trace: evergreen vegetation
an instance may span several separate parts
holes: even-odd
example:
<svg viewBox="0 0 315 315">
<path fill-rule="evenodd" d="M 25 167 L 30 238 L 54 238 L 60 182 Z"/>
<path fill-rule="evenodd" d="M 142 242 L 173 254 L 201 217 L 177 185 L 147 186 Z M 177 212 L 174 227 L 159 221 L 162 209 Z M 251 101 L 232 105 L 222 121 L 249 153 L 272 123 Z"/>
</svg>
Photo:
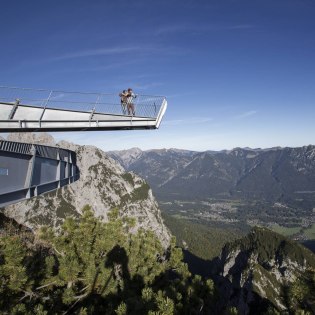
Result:
<svg viewBox="0 0 315 315">
<path fill-rule="evenodd" d="M 255 252 L 257 255 L 257 259 L 262 265 L 274 257 L 276 252 L 278 258 L 282 260 L 288 258 L 298 263 L 302 266 L 307 262 L 310 267 L 315 269 L 315 257 L 313 253 L 303 246 L 296 242 L 288 239 L 281 235 L 266 228 L 258 227 L 254 227 L 247 236 L 226 245 L 224 249 L 225 251 L 230 252 L 238 248 L 243 252 Z"/>
<path fill-rule="evenodd" d="M 216 227 L 194 222 L 185 218 L 179 218 L 163 213 L 165 223 L 177 240 L 177 245 L 186 249 L 191 253 L 205 260 L 209 260 L 219 256 L 222 249 L 225 244 L 245 235 L 245 233 L 233 226 Z"/>
<path fill-rule="evenodd" d="M 118 208 L 109 212 L 109 222 L 105 223 L 94 217 L 90 207 L 86 206 L 83 210 L 81 218 L 67 218 L 58 233 L 50 227 L 44 227 L 35 234 L 21 226 L 8 222 L 9 228 L 0 223 L 0 314 L 7 314 L 148 314 L 152 315 L 191 314 L 239 314 L 234 304 L 222 297 L 211 279 L 205 279 L 200 276 L 192 276 L 183 260 L 182 250 L 176 246 L 175 237 L 167 249 L 163 248 L 153 232 L 141 229 L 136 233 L 131 232 L 134 226 L 134 220 L 120 217 Z M 257 254 L 258 261 L 262 262 L 260 269 L 253 269 L 253 280 L 262 275 L 269 279 L 275 288 L 279 288 L 279 293 L 284 299 L 287 314 L 313 314 L 315 309 L 315 287 L 314 256 L 301 246 L 297 245 L 281 236 L 266 229 L 255 228 L 248 236 L 225 245 L 225 251 L 231 252 L 238 246 L 244 253 L 254 250 Z M 274 258 L 272 254 L 277 253 L 279 259 L 290 258 L 293 263 L 308 264 L 307 271 L 299 276 L 296 281 L 278 286 L 268 274 L 268 266 L 262 263 Z M 271 298 L 267 304 L 268 309 L 259 307 L 262 300 L 252 301 L 250 308 L 252 314 L 281 314 Z"/>
<path fill-rule="evenodd" d="M 309 270 L 303 275 L 298 279 L 296 281 L 293 285 L 286 288 L 287 297 L 287 301 L 290 309 L 292 313 L 296 312 L 297 310 L 302 314 L 309 314 L 315 313 L 315 269 Z"/>
<path fill-rule="evenodd" d="M 247 236 L 226 245 L 223 250 L 222 256 L 227 257 L 233 252 L 241 251 L 243 261 L 240 259 L 236 275 L 238 278 L 242 268 L 242 274 L 251 273 L 251 280 L 253 284 L 253 291 L 258 294 L 262 291 L 255 284 L 263 285 L 264 295 L 265 300 L 262 300 L 256 307 L 257 314 L 261 314 L 261 310 L 265 305 L 269 305 L 269 309 L 268 314 L 300 314 L 315 314 L 315 255 L 303 246 L 296 242 L 288 239 L 266 228 L 254 227 Z M 283 305 L 287 311 L 285 312 L 275 305 L 278 305 L 277 300 L 283 300 Z M 281 274 L 282 280 L 274 274 Z"/>
<path fill-rule="evenodd" d="M 134 182 L 132 174 L 128 172 L 124 173 L 124 175 L 123 173 L 122 178 L 127 181 L 130 185 L 134 186 Z"/>
<path fill-rule="evenodd" d="M 208 314 L 214 310 L 216 295 L 212 280 L 204 280 L 198 276 L 192 277 L 183 261 L 182 251 L 175 246 L 175 238 L 167 250 L 163 248 L 153 232 L 141 230 L 134 234 L 129 233 L 134 224 L 133 220 L 120 218 L 117 208 L 110 213 L 108 223 L 104 223 L 94 217 L 90 208 L 86 206 L 80 219 L 67 218 L 58 233 L 47 227 L 42 228 L 35 236 L 30 233 L 17 234 L 8 232 L 2 235 L 0 239 L 0 313 L 5 314 L 123 314 Z"/>
</svg>

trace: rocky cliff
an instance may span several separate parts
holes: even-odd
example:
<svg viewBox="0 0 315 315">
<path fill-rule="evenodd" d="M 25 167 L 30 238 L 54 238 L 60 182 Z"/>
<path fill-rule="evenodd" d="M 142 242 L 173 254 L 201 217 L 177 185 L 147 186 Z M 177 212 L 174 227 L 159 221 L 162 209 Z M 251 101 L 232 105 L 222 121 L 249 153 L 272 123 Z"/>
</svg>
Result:
<svg viewBox="0 0 315 315">
<path fill-rule="evenodd" d="M 315 294 L 313 286 L 315 265 L 315 255 L 307 249 L 301 245 L 267 229 L 256 227 L 245 237 L 234 242 L 227 244 L 223 249 L 218 262 L 219 267 L 217 271 L 221 276 L 218 281 L 222 296 L 225 296 L 225 300 L 229 302 L 231 306 L 236 306 L 241 314 L 260 314 L 266 312 L 269 306 L 283 312 L 289 311 L 293 304 L 294 299 L 296 298 L 294 290 L 299 291 L 301 295 Z M 306 299 L 307 309 L 311 309 L 315 306 L 315 302 Z M 309 271 L 311 275 L 309 278 Z"/>
<path fill-rule="evenodd" d="M 170 234 L 163 222 L 159 207 L 147 182 L 132 172 L 126 172 L 124 168 L 101 150 L 93 146 L 80 146 L 62 141 L 56 145 L 51 135 L 41 134 L 37 136 L 33 134 L 11 134 L 7 139 L 11 141 L 15 141 L 55 145 L 76 151 L 77 157 L 77 162 L 80 172 L 80 179 L 72 184 L 57 190 L 35 198 L 8 206 L 4 209 L 4 213 L 31 228 L 36 228 L 41 225 L 46 224 L 52 225 L 58 227 L 67 216 L 79 216 L 80 212 L 84 205 L 89 204 L 97 216 L 102 216 L 106 222 L 108 212 L 113 208 L 119 208 L 121 216 L 127 216 L 135 219 L 135 230 L 141 228 L 153 230 L 160 240 L 163 245 L 167 245 L 170 239 Z"/>
</svg>

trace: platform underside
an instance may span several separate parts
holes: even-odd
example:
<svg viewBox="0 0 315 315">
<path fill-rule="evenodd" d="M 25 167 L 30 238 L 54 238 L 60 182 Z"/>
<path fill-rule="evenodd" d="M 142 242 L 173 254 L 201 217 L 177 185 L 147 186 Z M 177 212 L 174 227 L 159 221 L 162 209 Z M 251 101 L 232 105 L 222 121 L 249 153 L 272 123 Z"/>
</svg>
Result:
<svg viewBox="0 0 315 315">
<path fill-rule="evenodd" d="M 17 105 L 10 103 L 0 103 L 0 132 L 20 132 L 51 131 L 86 131 L 109 130 L 131 130 L 158 129 L 163 113 L 154 118 L 137 116 L 137 112 L 134 116 L 123 114 L 111 114 L 89 111 L 81 111 L 65 109 L 32 106 L 26 105 Z"/>
</svg>

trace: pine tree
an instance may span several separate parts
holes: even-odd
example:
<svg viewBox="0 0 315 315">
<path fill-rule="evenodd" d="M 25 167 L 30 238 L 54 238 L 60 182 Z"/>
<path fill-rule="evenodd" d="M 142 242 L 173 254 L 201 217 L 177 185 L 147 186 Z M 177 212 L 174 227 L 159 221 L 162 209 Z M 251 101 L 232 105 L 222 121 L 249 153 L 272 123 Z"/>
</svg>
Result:
<svg viewBox="0 0 315 315">
<path fill-rule="evenodd" d="M 214 298 L 214 286 L 211 280 L 204 281 L 200 276 L 192 278 L 183 259 L 182 251 L 176 247 L 176 240 L 172 239 L 170 246 L 166 251 L 153 232 L 141 229 L 135 233 L 131 233 L 135 220 L 121 217 L 118 209 L 113 209 L 108 216 L 109 222 L 105 223 L 94 217 L 90 207 L 86 206 L 82 211 L 82 217 L 78 220 L 70 218 L 66 219 L 59 232 L 44 226 L 37 234 L 32 244 L 26 242 L 23 237 L 15 236 L 2 237 L 0 243 L 0 271 L 1 285 L 0 312 L 11 314 L 50 314 L 61 313 L 92 314 L 96 313 L 117 314 L 159 314 L 206 313 L 211 309 Z"/>
</svg>

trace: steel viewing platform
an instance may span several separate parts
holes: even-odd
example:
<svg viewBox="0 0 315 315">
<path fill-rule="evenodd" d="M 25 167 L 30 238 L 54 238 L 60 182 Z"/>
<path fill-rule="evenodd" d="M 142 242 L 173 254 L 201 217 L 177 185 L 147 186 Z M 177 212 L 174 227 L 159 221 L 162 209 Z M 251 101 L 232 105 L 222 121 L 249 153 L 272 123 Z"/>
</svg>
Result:
<svg viewBox="0 0 315 315">
<path fill-rule="evenodd" d="M 137 95 L 133 102 L 135 109 L 135 115 L 128 115 L 125 108 L 121 104 L 119 95 L 96 93 L 91 93 L 58 91 L 39 89 L 32 89 L 0 86 L 0 132 L 28 132 L 61 131 L 86 131 L 109 130 L 127 130 L 158 129 L 167 107 L 167 102 L 164 96 Z"/>
<path fill-rule="evenodd" d="M 0 140 L 0 208 L 10 204 L 36 196 L 46 192 L 52 191 L 67 185 L 79 179 L 79 170 L 76 164 L 76 153 L 70 150 L 60 148 L 41 145 L 15 142 Z"/>
</svg>

